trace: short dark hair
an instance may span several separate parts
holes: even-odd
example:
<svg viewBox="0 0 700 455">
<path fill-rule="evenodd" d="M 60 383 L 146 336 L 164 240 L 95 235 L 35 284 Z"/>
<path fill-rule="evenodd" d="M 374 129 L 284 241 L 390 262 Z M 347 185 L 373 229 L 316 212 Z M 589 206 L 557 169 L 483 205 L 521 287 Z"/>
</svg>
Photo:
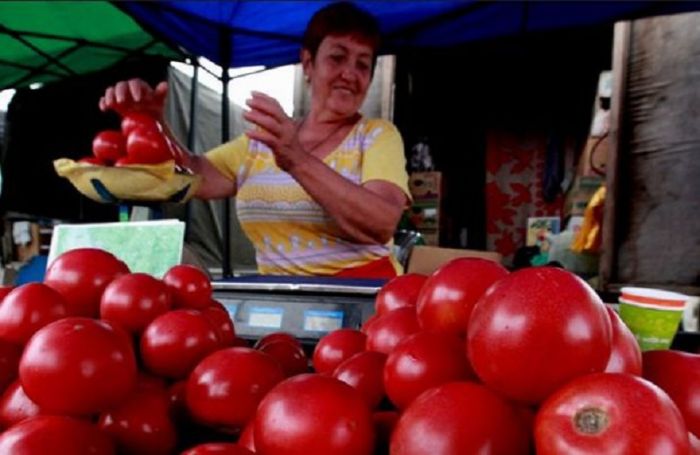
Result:
<svg viewBox="0 0 700 455">
<path fill-rule="evenodd" d="M 373 50 L 373 61 L 376 62 L 377 54 L 380 44 L 380 30 L 378 22 L 374 16 L 351 2 L 341 1 L 332 3 L 322 8 L 315 13 L 309 22 L 302 39 L 302 47 L 308 50 L 314 59 L 322 40 L 328 36 L 350 35 L 369 45 Z"/>
</svg>

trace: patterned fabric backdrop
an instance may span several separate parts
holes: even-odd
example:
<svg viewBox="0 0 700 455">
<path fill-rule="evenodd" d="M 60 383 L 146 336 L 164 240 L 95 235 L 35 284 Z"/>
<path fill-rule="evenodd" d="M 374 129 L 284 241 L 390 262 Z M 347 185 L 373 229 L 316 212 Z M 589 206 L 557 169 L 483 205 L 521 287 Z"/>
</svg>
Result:
<svg viewBox="0 0 700 455">
<path fill-rule="evenodd" d="M 563 204 L 563 198 L 560 194 L 551 204 L 544 201 L 543 194 L 543 181 L 545 173 L 547 139 L 544 134 L 540 135 L 531 134 L 521 135 L 503 131 L 490 131 L 487 137 L 486 178 L 487 233 L 487 246 L 489 250 L 503 254 L 505 265 L 511 265 L 516 250 L 526 244 L 526 234 L 527 218 L 531 216 L 560 216 Z"/>
</svg>

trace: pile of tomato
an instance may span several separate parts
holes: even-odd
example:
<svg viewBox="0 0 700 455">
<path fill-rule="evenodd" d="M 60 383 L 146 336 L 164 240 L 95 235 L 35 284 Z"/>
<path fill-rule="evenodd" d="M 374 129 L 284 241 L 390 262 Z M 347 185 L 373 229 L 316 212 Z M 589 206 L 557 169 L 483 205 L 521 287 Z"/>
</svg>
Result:
<svg viewBox="0 0 700 455">
<path fill-rule="evenodd" d="M 87 248 L 68 251 L 49 265 L 44 282 L 1 289 L 0 318 L 0 453 L 122 454 L 324 455 L 613 454 L 698 454 L 700 427 L 700 355 L 667 350 L 641 353 L 635 339 L 616 313 L 605 306 L 585 282 L 561 269 L 542 267 L 511 272 L 491 261 L 461 258 L 451 261 L 430 276 L 407 274 L 388 282 L 377 295 L 375 315 L 358 330 L 345 328 L 326 334 L 310 353 L 290 333 L 271 333 L 252 344 L 237 337 L 228 312 L 212 296 L 211 282 L 203 271 L 188 265 L 173 266 L 161 279 L 130 271 L 122 261 L 105 251 Z"/>
</svg>

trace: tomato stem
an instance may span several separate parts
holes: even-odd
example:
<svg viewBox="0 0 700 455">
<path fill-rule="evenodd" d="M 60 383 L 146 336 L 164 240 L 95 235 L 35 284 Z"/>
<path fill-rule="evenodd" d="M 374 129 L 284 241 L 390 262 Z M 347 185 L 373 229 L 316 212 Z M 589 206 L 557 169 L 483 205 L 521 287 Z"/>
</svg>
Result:
<svg viewBox="0 0 700 455">
<path fill-rule="evenodd" d="M 583 408 L 576 413 L 574 417 L 574 423 L 577 430 L 582 433 L 587 434 L 596 434 L 600 433 L 606 429 L 609 423 L 608 413 L 598 408 Z"/>
</svg>

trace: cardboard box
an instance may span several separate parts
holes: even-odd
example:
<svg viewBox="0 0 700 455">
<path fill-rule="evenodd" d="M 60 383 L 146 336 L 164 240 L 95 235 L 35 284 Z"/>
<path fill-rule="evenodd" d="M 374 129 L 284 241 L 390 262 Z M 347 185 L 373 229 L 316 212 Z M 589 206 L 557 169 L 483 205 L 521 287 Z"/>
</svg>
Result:
<svg viewBox="0 0 700 455">
<path fill-rule="evenodd" d="M 409 180 L 409 190 L 415 201 L 425 200 L 428 199 L 438 201 L 442 195 L 442 177 L 441 172 L 433 171 L 431 172 L 415 172 L 410 175 Z"/>
<path fill-rule="evenodd" d="M 430 246 L 415 245 L 409 258 L 406 273 L 416 273 L 430 275 L 441 266 L 445 263 L 453 259 L 461 257 L 473 257 L 486 259 L 501 263 L 502 257 L 499 253 L 487 251 L 442 248 Z"/>
</svg>

